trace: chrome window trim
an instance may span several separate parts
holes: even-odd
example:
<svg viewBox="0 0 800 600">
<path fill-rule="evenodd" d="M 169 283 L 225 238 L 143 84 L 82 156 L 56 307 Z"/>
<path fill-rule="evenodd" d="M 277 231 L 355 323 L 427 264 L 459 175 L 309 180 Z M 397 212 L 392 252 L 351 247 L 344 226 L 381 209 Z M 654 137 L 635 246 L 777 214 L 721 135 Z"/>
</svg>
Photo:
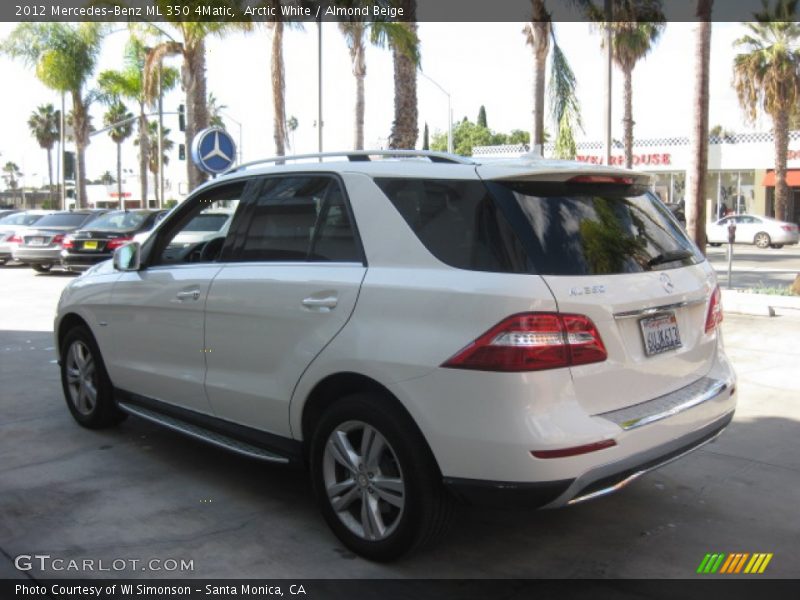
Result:
<svg viewBox="0 0 800 600">
<path fill-rule="evenodd" d="M 701 298 L 674 303 L 665 305 L 616 313 L 612 316 L 617 320 L 634 318 L 652 315 L 662 312 L 706 303 L 708 299 L 704 297 Z"/>
</svg>

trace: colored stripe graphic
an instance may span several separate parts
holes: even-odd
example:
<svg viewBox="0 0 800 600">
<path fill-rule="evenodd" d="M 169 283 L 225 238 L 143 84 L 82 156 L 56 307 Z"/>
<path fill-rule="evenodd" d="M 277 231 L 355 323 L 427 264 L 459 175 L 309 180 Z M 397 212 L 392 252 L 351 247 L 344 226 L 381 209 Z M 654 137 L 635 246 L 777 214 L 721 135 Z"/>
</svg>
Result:
<svg viewBox="0 0 800 600">
<path fill-rule="evenodd" d="M 709 553 L 707 553 L 701 562 L 696 572 L 699 573 L 703 573 L 705 572 L 705 568 L 708 563 L 709 562 L 712 555 Z"/>
<path fill-rule="evenodd" d="M 706 568 L 705 572 L 713 574 L 717 572 L 723 561 L 726 555 L 725 553 L 721 553 L 714 555 L 716 559 L 709 561 L 709 565 Z"/>
<path fill-rule="evenodd" d="M 740 555 L 738 554 L 729 554 L 727 559 L 722 566 L 719 573 L 726 573 L 730 572 L 731 567 L 736 564 Z"/>
<path fill-rule="evenodd" d="M 733 572 L 737 573 L 741 572 L 742 569 L 745 563 L 745 562 L 749 556 L 749 553 L 744 553 L 741 557 L 734 571 Z"/>
<path fill-rule="evenodd" d="M 729 554 L 723 553 L 706 553 L 698 567 L 696 572 L 700 574 L 738 574 L 743 572 L 745 574 L 759 574 L 763 573 L 774 555 L 771 553 L 733 553 Z"/>
</svg>

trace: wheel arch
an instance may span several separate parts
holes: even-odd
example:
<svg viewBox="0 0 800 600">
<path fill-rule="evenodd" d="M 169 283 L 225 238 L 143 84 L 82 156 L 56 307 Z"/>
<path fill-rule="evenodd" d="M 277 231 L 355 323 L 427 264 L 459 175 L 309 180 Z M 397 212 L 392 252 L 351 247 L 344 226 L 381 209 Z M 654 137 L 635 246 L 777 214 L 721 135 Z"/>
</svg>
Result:
<svg viewBox="0 0 800 600">
<path fill-rule="evenodd" d="M 60 357 L 61 348 L 64 338 L 70 330 L 78 326 L 83 326 L 94 336 L 94 335 L 86 320 L 76 313 L 68 313 L 61 318 L 58 324 L 57 335 L 57 347 L 56 349 Z"/>
</svg>

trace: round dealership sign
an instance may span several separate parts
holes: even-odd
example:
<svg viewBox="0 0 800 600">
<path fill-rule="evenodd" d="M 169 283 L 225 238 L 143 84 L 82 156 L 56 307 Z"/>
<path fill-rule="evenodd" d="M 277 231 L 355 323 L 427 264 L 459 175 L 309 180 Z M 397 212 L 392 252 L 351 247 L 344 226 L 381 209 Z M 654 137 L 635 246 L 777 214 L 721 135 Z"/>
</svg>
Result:
<svg viewBox="0 0 800 600">
<path fill-rule="evenodd" d="M 199 169 L 207 173 L 215 175 L 222 173 L 230 168 L 234 164 L 236 157 L 236 146 L 231 136 L 223 129 L 216 127 L 211 127 L 198 132 L 193 140 L 191 151 L 192 160 Z"/>
</svg>

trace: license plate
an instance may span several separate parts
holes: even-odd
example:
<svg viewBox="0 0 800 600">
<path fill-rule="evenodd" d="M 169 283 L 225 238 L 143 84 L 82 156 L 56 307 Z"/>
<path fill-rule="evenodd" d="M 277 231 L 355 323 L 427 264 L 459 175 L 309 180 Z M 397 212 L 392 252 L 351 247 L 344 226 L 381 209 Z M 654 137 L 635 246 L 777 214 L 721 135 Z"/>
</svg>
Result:
<svg viewBox="0 0 800 600">
<path fill-rule="evenodd" d="M 90 250 L 96 250 L 98 247 L 98 242 L 96 241 L 87 241 L 83 243 L 83 249 Z"/>
<path fill-rule="evenodd" d="M 45 244 L 45 239 L 42 237 L 34 237 L 29 239 L 29 245 L 36 246 L 41 246 Z"/>
<path fill-rule="evenodd" d="M 641 319 L 639 322 L 642 332 L 645 352 L 646 356 L 651 356 L 679 348 L 682 346 L 676 316 L 672 311 L 654 316 Z"/>
</svg>

